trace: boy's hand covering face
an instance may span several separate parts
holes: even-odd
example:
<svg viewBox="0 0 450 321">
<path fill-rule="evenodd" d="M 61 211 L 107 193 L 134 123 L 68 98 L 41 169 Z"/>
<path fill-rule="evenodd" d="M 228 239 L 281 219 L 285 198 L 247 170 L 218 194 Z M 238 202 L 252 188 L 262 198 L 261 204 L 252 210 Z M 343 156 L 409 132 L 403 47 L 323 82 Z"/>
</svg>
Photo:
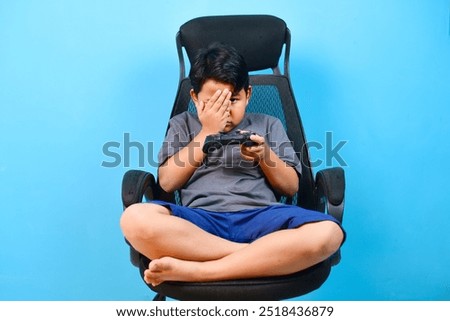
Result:
<svg viewBox="0 0 450 321">
<path fill-rule="evenodd" d="M 252 161 L 258 163 L 265 158 L 268 153 L 268 148 L 269 148 L 267 144 L 265 144 L 265 140 L 264 137 L 255 134 L 250 136 L 250 139 L 258 144 L 251 146 L 245 146 L 243 143 L 241 146 L 241 157 L 246 160 L 248 161 Z"/>
<path fill-rule="evenodd" d="M 209 79 L 203 85 L 198 95 L 191 89 L 191 97 L 196 107 L 198 116 L 202 126 L 202 132 L 207 135 L 212 134 L 216 134 L 219 132 L 228 132 L 237 126 L 243 119 L 245 115 L 245 111 L 251 95 L 251 86 L 246 90 L 242 89 L 238 92 L 233 92 L 234 88 L 231 84 L 224 83 Z"/>
<path fill-rule="evenodd" d="M 208 133 L 216 133 L 224 131 L 230 116 L 230 112 L 229 110 L 231 102 L 230 99 L 233 93 L 228 89 L 226 88 L 222 90 L 218 89 L 211 97 L 211 98 L 205 101 L 199 99 L 197 104 L 196 104 L 198 116 L 204 130 Z"/>
</svg>

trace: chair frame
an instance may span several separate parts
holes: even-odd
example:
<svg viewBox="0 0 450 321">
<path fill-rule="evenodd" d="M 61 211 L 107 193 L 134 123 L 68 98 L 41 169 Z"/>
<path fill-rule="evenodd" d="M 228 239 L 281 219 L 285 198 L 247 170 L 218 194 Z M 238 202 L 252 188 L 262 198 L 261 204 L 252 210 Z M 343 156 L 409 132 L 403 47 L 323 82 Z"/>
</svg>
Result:
<svg viewBox="0 0 450 321">
<path fill-rule="evenodd" d="M 193 57 L 194 50 L 189 48 L 183 33 L 184 28 L 193 27 L 194 32 L 200 23 L 201 28 L 203 23 L 212 27 L 216 23 L 232 23 L 236 21 L 243 23 L 248 23 L 248 19 L 256 21 L 264 21 L 264 25 L 272 23 L 285 29 L 281 40 L 284 47 L 284 65 L 282 73 L 277 62 L 281 55 L 281 50 L 276 62 L 271 62 L 272 75 L 250 74 L 250 82 L 252 86 L 268 84 L 287 87 L 289 92 L 281 97 L 284 112 L 288 115 L 286 119 L 287 131 L 296 151 L 300 151 L 303 170 L 299 188 L 299 194 L 297 200 L 287 199 L 288 203 L 297 201 L 299 206 L 330 214 L 342 223 L 344 207 L 345 176 L 342 168 L 337 167 L 325 169 L 318 171 L 314 179 L 309 159 L 309 155 L 303 128 L 291 85 L 289 70 L 290 48 L 291 37 L 290 32 L 283 20 L 273 16 L 263 15 L 241 15 L 239 16 L 222 16 L 202 17 L 193 19 L 182 25 L 176 36 L 176 40 L 180 71 L 179 85 L 171 115 L 172 117 L 186 110 L 190 100 L 189 92 L 190 86 L 189 80 L 186 76 L 186 69 L 183 48 L 186 52 L 190 61 Z M 164 282 L 156 287 L 148 285 L 150 289 L 157 293 L 154 300 L 163 300 L 167 297 L 182 300 L 281 300 L 303 295 L 319 288 L 328 278 L 332 266 L 340 262 L 340 250 L 328 259 L 305 270 L 285 276 L 237 280 L 209 282 Z M 176 202 L 176 194 L 169 194 L 161 189 L 153 174 L 140 170 L 129 170 L 124 174 L 122 184 L 122 200 L 124 208 L 136 203 L 154 199 L 162 199 L 167 201 Z M 150 260 L 130 246 L 130 261 L 140 269 L 141 278 Z M 300 143 L 297 136 L 301 136 Z"/>
</svg>

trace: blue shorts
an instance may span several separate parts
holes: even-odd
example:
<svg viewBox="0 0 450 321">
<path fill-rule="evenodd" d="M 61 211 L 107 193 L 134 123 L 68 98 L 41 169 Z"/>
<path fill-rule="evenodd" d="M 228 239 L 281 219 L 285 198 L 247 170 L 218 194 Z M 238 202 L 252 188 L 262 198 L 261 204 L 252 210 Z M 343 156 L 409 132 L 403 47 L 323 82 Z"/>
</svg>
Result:
<svg viewBox="0 0 450 321">
<path fill-rule="evenodd" d="M 234 212 L 217 212 L 209 211 L 198 208 L 191 208 L 153 199 L 152 203 L 161 205 L 169 209 L 173 215 L 184 219 L 191 222 L 206 231 L 222 238 L 236 242 L 245 243 L 249 243 L 265 235 L 279 230 L 296 228 L 304 224 L 328 220 L 336 223 L 341 226 L 339 222 L 332 216 L 324 213 L 305 209 L 292 205 L 279 204 L 265 207 L 245 210 Z"/>
</svg>

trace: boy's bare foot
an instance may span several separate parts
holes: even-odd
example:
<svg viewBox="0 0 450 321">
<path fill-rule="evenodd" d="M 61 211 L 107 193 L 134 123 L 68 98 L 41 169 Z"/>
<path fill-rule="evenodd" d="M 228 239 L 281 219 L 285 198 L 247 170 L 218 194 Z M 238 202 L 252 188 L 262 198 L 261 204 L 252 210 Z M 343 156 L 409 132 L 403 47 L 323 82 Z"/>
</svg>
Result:
<svg viewBox="0 0 450 321">
<path fill-rule="evenodd" d="M 162 257 L 162 258 L 154 260 L 150 262 L 149 267 L 144 273 L 144 280 L 149 284 L 156 286 L 160 284 L 165 281 L 200 281 L 201 272 L 200 271 L 200 262 L 188 261 L 180 260 L 175 258 L 169 257 Z"/>
</svg>

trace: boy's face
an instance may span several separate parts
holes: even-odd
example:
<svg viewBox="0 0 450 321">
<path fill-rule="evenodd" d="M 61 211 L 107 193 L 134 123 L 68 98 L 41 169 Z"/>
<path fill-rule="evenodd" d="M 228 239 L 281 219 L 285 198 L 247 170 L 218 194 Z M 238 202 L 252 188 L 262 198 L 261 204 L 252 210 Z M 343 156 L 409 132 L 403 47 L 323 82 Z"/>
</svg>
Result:
<svg viewBox="0 0 450 321">
<path fill-rule="evenodd" d="M 200 91 L 197 96 L 194 92 L 191 92 L 191 95 L 195 104 L 198 107 L 200 101 L 204 101 L 203 102 L 205 106 L 218 90 L 224 91 L 226 89 L 232 93 L 229 101 L 224 102 L 228 105 L 229 116 L 227 120 L 226 125 L 223 131 L 228 132 L 233 129 L 241 122 L 244 117 L 246 108 L 248 104 L 251 94 L 251 86 L 247 92 L 244 88 L 238 92 L 233 92 L 234 88 L 229 84 L 216 81 L 212 79 L 208 79 L 203 85 Z"/>
</svg>

